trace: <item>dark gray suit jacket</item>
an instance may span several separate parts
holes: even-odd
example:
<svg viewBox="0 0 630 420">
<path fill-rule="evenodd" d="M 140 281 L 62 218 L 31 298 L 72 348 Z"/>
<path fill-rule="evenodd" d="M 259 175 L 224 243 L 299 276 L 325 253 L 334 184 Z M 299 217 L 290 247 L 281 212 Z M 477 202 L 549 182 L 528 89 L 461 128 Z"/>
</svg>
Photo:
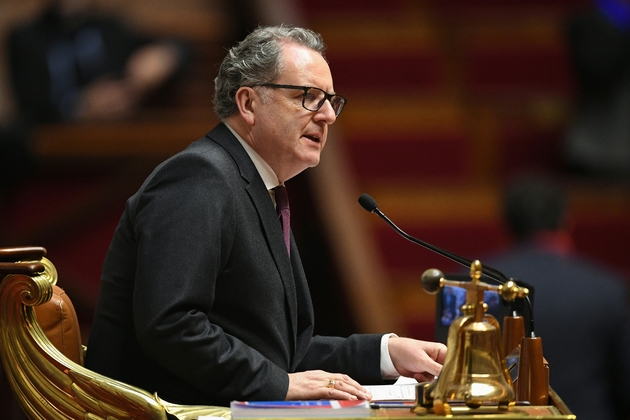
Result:
<svg viewBox="0 0 630 420">
<path fill-rule="evenodd" d="M 380 335 L 354 335 L 348 338 L 312 336 L 314 319 L 310 295 L 297 248 L 292 238 L 290 259 L 286 250 L 279 221 L 269 194 L 253 163 L 239 142 L 223 124 L 157 167 L 127 204 L 107 254 L 103 270 L 99 299 L 90 336 L 86 364 L 92 370 L 158 394 L 162 398 L 177 403 L 227 405 L 230 400 L 284 400 L 288 387 L 288 372 L 316 369 L 346 373 L 362 383 L 382 383 L 380 372 Z"/>
</svg>

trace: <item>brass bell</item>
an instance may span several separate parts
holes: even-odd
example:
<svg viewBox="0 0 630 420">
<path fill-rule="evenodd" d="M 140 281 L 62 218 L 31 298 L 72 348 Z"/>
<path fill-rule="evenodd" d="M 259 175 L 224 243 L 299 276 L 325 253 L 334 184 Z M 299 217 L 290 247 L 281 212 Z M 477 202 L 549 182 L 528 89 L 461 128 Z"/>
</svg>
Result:
<svg viewBox="0 0 630 420">
<path fill-rule="evenodd" d="M 421 411 L 431 407 L 436 415 L 452 415 L 454 411 L 471 411 L 483 406 L 484 410 L 491 407 L 496 411 L 504 411 L 515 404 L 515 395 L 511 378 L 506 366 L 499 323 L 492 315 L 486 313 L 487 305 L 484 301 L 484 290 L 499 290 L 500 286 L 489 285 L 480 281 L 482 269 L 480 261 L 474 261 L 471 266 L 471 282 L 463 282 L 444 279 L 443 274 L 436 269 L 428 270 L 423 274 L 423 286 L 428 293 L 435 293 L 445 285 L 460 287 L 466 289 L 466 302 L 462 307 L 462 316 L 456 319 L 450 326 L 447 341 L 448 350 L 443 368 L 437 380 L 431 383 L 420 384 L 417 393 L 416 408 Z"/>
</svg>

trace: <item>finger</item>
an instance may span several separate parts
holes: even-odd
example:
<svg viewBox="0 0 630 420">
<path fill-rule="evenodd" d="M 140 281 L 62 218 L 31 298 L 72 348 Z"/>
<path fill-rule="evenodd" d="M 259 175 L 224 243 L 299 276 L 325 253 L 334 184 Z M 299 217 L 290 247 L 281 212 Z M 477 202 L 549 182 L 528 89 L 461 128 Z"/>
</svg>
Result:
<svg viewBox="0 0 630 420">
<path fill-rule="evenodd" d="M 347 375 L 336 375 L 334 378 L 336 382 L 337 386 L 334 388 L 343 390 L 354 389 L 367 394 L 367 390 L 359 383 Z"/>
<path fill-rule="evenodd" d="M 368 393 L 354 389 L 343 390 L 327 388 L 324 394 L 325 394 L 323 398 L 343 400 L 371 400 L 372 396 Z"/>
<path fill-rule="evenodd" d="M 439 363 L 435 361 L 430 359 L 431 360 L 427 360 L 426 365 L 426 372 L 435 376 L 439 375 L 441 371 L 443 366 Z"/>
<path fill-rule="evenodd" d="M 356 398 L 365 399 L 371 399 L 371 394 L 366 389 L 353 379 L 346 375 L 336 375 L 329 378 L 326 386 L 329 392 L 329 394 L 334 395 L 339 392 Z"/>
<path fill-rule="evenodd" d="M 437 362 L 443 364 L 445 360 L 447 349 L 448 348 L 444 345 L 438 345 L 440 346 L 436 346 L 436 347 L 432 353 L 426 353 L 428 354 Z"/>
<path fill-rule="evenodd" d="M 425 382 L 430 382 L 436 379 L 438 377 L 429 373 L 423 372 L 425 373 L 417 373 L 413 375 L 414 379 L 420 383 Z"/>
</svg>

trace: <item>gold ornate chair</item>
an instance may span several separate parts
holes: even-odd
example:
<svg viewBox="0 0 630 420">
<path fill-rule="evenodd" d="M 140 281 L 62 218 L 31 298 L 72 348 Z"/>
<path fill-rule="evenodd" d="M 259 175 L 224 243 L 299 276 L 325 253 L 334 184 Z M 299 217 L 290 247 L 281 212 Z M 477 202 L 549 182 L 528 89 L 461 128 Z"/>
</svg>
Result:
<svg viewBox="0 0 630 420">
<path fill-rule="evenodd" d="M 98 374 L 83 367 L 83 356 L 85 349 L 81 344 L 79 325 L 72 303 L 63 290 L 56 285 L 57 273 L 53 264 L 45 257 L 46 249 L 39 247 L 21 247 L 17 248 L 0 248 L 0 354 L 3 368 L 11 388 L 22 409 L 30 419 L 166 419 L 170 417 L 182 420 L 197 419 L 201 414 L 230 418 L 229 409 L 224 407 L 179 405 L 170 403 L 143 390 Z"/>
</svg>

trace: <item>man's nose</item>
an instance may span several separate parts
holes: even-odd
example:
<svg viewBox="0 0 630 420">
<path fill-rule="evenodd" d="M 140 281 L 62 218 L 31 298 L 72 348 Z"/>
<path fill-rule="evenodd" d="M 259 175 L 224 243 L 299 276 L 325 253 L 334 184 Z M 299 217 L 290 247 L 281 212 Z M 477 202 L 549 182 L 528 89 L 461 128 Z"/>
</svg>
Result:
<svg viewBox="0 0 630 420">
<path fill-rule="evenodd" d="M 323 119 L 325 119 L 327 124 L 333 124 L 336 120 L 336 114 L 332 105 L 329 99 L 326 99 L 321 107 L 317 112 L 317 113 L 321 115 Z"/>
</svg>

